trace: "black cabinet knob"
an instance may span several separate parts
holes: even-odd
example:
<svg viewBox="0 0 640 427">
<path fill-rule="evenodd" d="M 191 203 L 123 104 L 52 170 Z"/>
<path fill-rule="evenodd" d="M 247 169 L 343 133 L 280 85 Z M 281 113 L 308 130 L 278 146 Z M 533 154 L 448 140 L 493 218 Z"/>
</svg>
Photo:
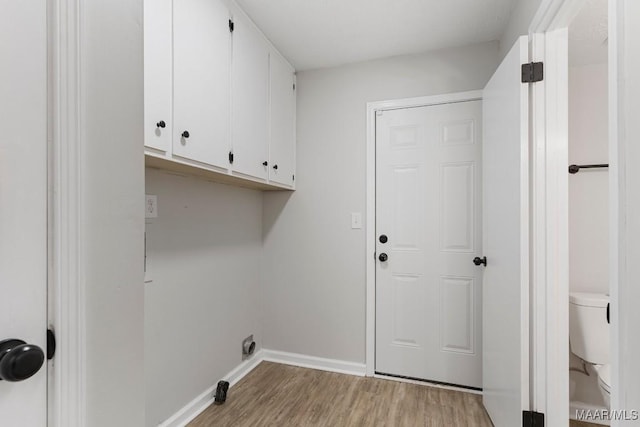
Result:
<svg viewBox="0 0 640 427">
<path fill-rule="evenodd" d="M 389 238 L 385 235 L 383 234 L 379 236 L 379 239 L 380 243 L 387 243 L 388 239 Z"/>
<path fill-rule="evenodd" d="M 45 355 L 42 349 L 36 345 L 28 344 L 21 340 L 15 339 L 0 340 L 0 380 L 12 382 L 22 381 L 29 378 L 39 371 L 45 360 Z"/>
<path fill-rule="evenodd" d="M 268 162 L 266 161 L 265 161 L 261 164 L 264 166 L 268 166 Z"/>
<path fill-rule="evenodd" d="M 190 135 L 188 131 L 184 131 L 181 135 L 182 137 L 186 139 L 187 137 L 188 139 Z"/>
<path fill-rule="evenodd" d="M 473 259 L 473 263 L 477 266 L 484 265 L 486 268 L 487 264 L 487 258 L 485 257 L 479 258 L 481 257 L 476 257 Z"/>
<path fill-rule="evenodd" d="M 378 258 L 381 262 L 386 262 L 388 259 L 388 255 L 385 253 L 381 253 Z"/>
<path fill-rule="evenodd" d="M 276 163 L 273 167 L 274 170 L 277 170 L 278 169 L 278 165 Z"/>
<path fill-rule="evenodd" d="M 165 121 L 162 120 L 156 123 L 157 128 L 165 128 L 166 126 L 166 125 Z"/>
</svg>

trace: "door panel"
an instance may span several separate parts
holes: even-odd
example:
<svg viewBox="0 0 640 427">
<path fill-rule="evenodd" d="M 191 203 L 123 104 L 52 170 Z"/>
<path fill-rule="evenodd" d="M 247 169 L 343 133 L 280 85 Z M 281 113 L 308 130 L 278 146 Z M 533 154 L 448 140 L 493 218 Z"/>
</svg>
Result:
<svg viewBox="0 0 640 427">
<path fill-rule="evenodd" d="M 376 372 L 392 374 L 481 388 L 481 310 L 482 270 L 472 264 L 473 257 L 481 255 L 481 139 L 482 132 L 481 101 L 465 102 L 379 112 L 376 119 L 376 234 L 389 236 L 386 243 L 377 242 L 377 254 L 387 253 L 388 261 L 376 261 Z"/>
<path fill-rule="evenodd" d="M 47 307 L 47 2 L 10 1 L 2 3 L 0 18 L 0 56 L 4 64 L 0 67 L 0 117 L 2 121 L 2 135 L 0 142 L 0 286 L 2 293 L 0 313 L 0 340 L 16 338 L 46 350 Z M 47 426 L 47 369 L 45 360 L 43 367 L 32 377 L 20 382 L 0 381 L 0 424 L 8 426 Z"/>
<path fill-rule="evenodd" d="M 483 402 L 496 426 L 510 426 L 521 425 L 522 410 L 528 408 L 529 393 L 529 296 L 528 181 L 528 85 L 520 83 L 521 64 L 528 62 L 528 37 L 521 37 L 506 57 L 485 88 L 483 95 L 484 135 L 483 143 L 484 187 L 484 253 L 487 258 L 483 288 L 484 313 Z"/>
<path fill-rule="evenodd" d="M 269 85 L 269 51 L 266 43 L 258 32 L 246 21 L 242 19 L 236 19 L 233 35 L 233 72 L 232 121 L 232 142 L 234 157 L 233 170 L 252 177 L 266 180 L 268 176 L 268 165 L 263 165 L 264 161 L 268 163 L 268 145 L 269 135 L 268 131 Z"/>
<path fill-rule="evenodd" d="M 144 5 L 144 86 L 145 106 L 144 110 L 145 136 L 145 146 L 165 152 L 169 150 L 172 136 L 172 112 L 171 108 L 172 80 L 171 72 L 172 68 L 172 0 L 145 0 Z"/>
<path fill-rule="evenodd" d="M 173 2 L 174 106 L 173 155 L 215 166 L 225 168 L 229 167 L 228 154 L 230 148 L 229 135 L 230 73 L 230 49 L 229 12 L 222 0 L 181 0 Z"/>
<path fill-rule="evenodd" d="M 270 181 L 290 186 L 293 185 L 295 169 L 295 106 L 294 75 L 289 66 L 278 55 L 270 54 L 270 112 L 271 116 L 269 177 Z"/>
</svg>

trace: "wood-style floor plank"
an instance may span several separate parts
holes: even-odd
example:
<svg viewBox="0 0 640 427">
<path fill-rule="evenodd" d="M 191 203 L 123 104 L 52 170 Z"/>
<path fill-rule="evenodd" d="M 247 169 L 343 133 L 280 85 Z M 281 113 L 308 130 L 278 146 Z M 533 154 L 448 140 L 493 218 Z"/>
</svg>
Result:
<svg viewBox="0 0 640 427">
<path fill-rule="evenodd" d="M 221 405 L 212 405 L 190 423 L 190 427 L 222 426 L 227 427 L 291 426 L 302 427 L 380 426 L 409 427 L 491 427 L 491 423 L 482 405 L 479 395 L 387 380 L 352 376 L 267 362 L 263 362 L 230 390 L 225 403 Z"/>
</svg>

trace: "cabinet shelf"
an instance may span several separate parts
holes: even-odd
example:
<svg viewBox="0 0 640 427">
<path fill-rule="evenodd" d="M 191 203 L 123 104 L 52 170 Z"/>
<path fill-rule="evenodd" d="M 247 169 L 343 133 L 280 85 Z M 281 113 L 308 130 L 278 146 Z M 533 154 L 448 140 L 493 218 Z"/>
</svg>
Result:
<svg viewBox="0 0 640 427">
<path fill-rule="evenodd" d="M 208 180 L 213 182 L 241 187 L 251 189 L 269 191 L 292 191 L 296 189 L 292 186 L 289 186 L 261 181 L 255 180 L 245 176 L 241 177 L 233 174 L 233 172 L 221 172 L 192 164 L 176 159 L 168 159 L 146 151 L 145 156 L 145 166 L 149 168 L 157 169 L 171 172 L 187 176 L 193 176 Z"/>
</svg>

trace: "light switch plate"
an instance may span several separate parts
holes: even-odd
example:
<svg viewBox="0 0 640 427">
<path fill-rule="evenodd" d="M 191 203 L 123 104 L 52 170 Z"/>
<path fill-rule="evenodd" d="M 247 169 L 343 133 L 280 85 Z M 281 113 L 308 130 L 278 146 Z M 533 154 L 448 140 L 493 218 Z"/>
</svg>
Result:
<svg viewBox="0 0 640 427">
<path fill-rule="evenodd" d="M 353 212 L 355 213 L 351 213 L 351 228 L 354 229 L 362 229 L 362 214 L 358 212 Z"/>
<path fill-rule="evenodd" d="M 158 214 L 157 196 L 155 195 L 145 195 L 145 218 L 157 218 Z"/>
</svg>

